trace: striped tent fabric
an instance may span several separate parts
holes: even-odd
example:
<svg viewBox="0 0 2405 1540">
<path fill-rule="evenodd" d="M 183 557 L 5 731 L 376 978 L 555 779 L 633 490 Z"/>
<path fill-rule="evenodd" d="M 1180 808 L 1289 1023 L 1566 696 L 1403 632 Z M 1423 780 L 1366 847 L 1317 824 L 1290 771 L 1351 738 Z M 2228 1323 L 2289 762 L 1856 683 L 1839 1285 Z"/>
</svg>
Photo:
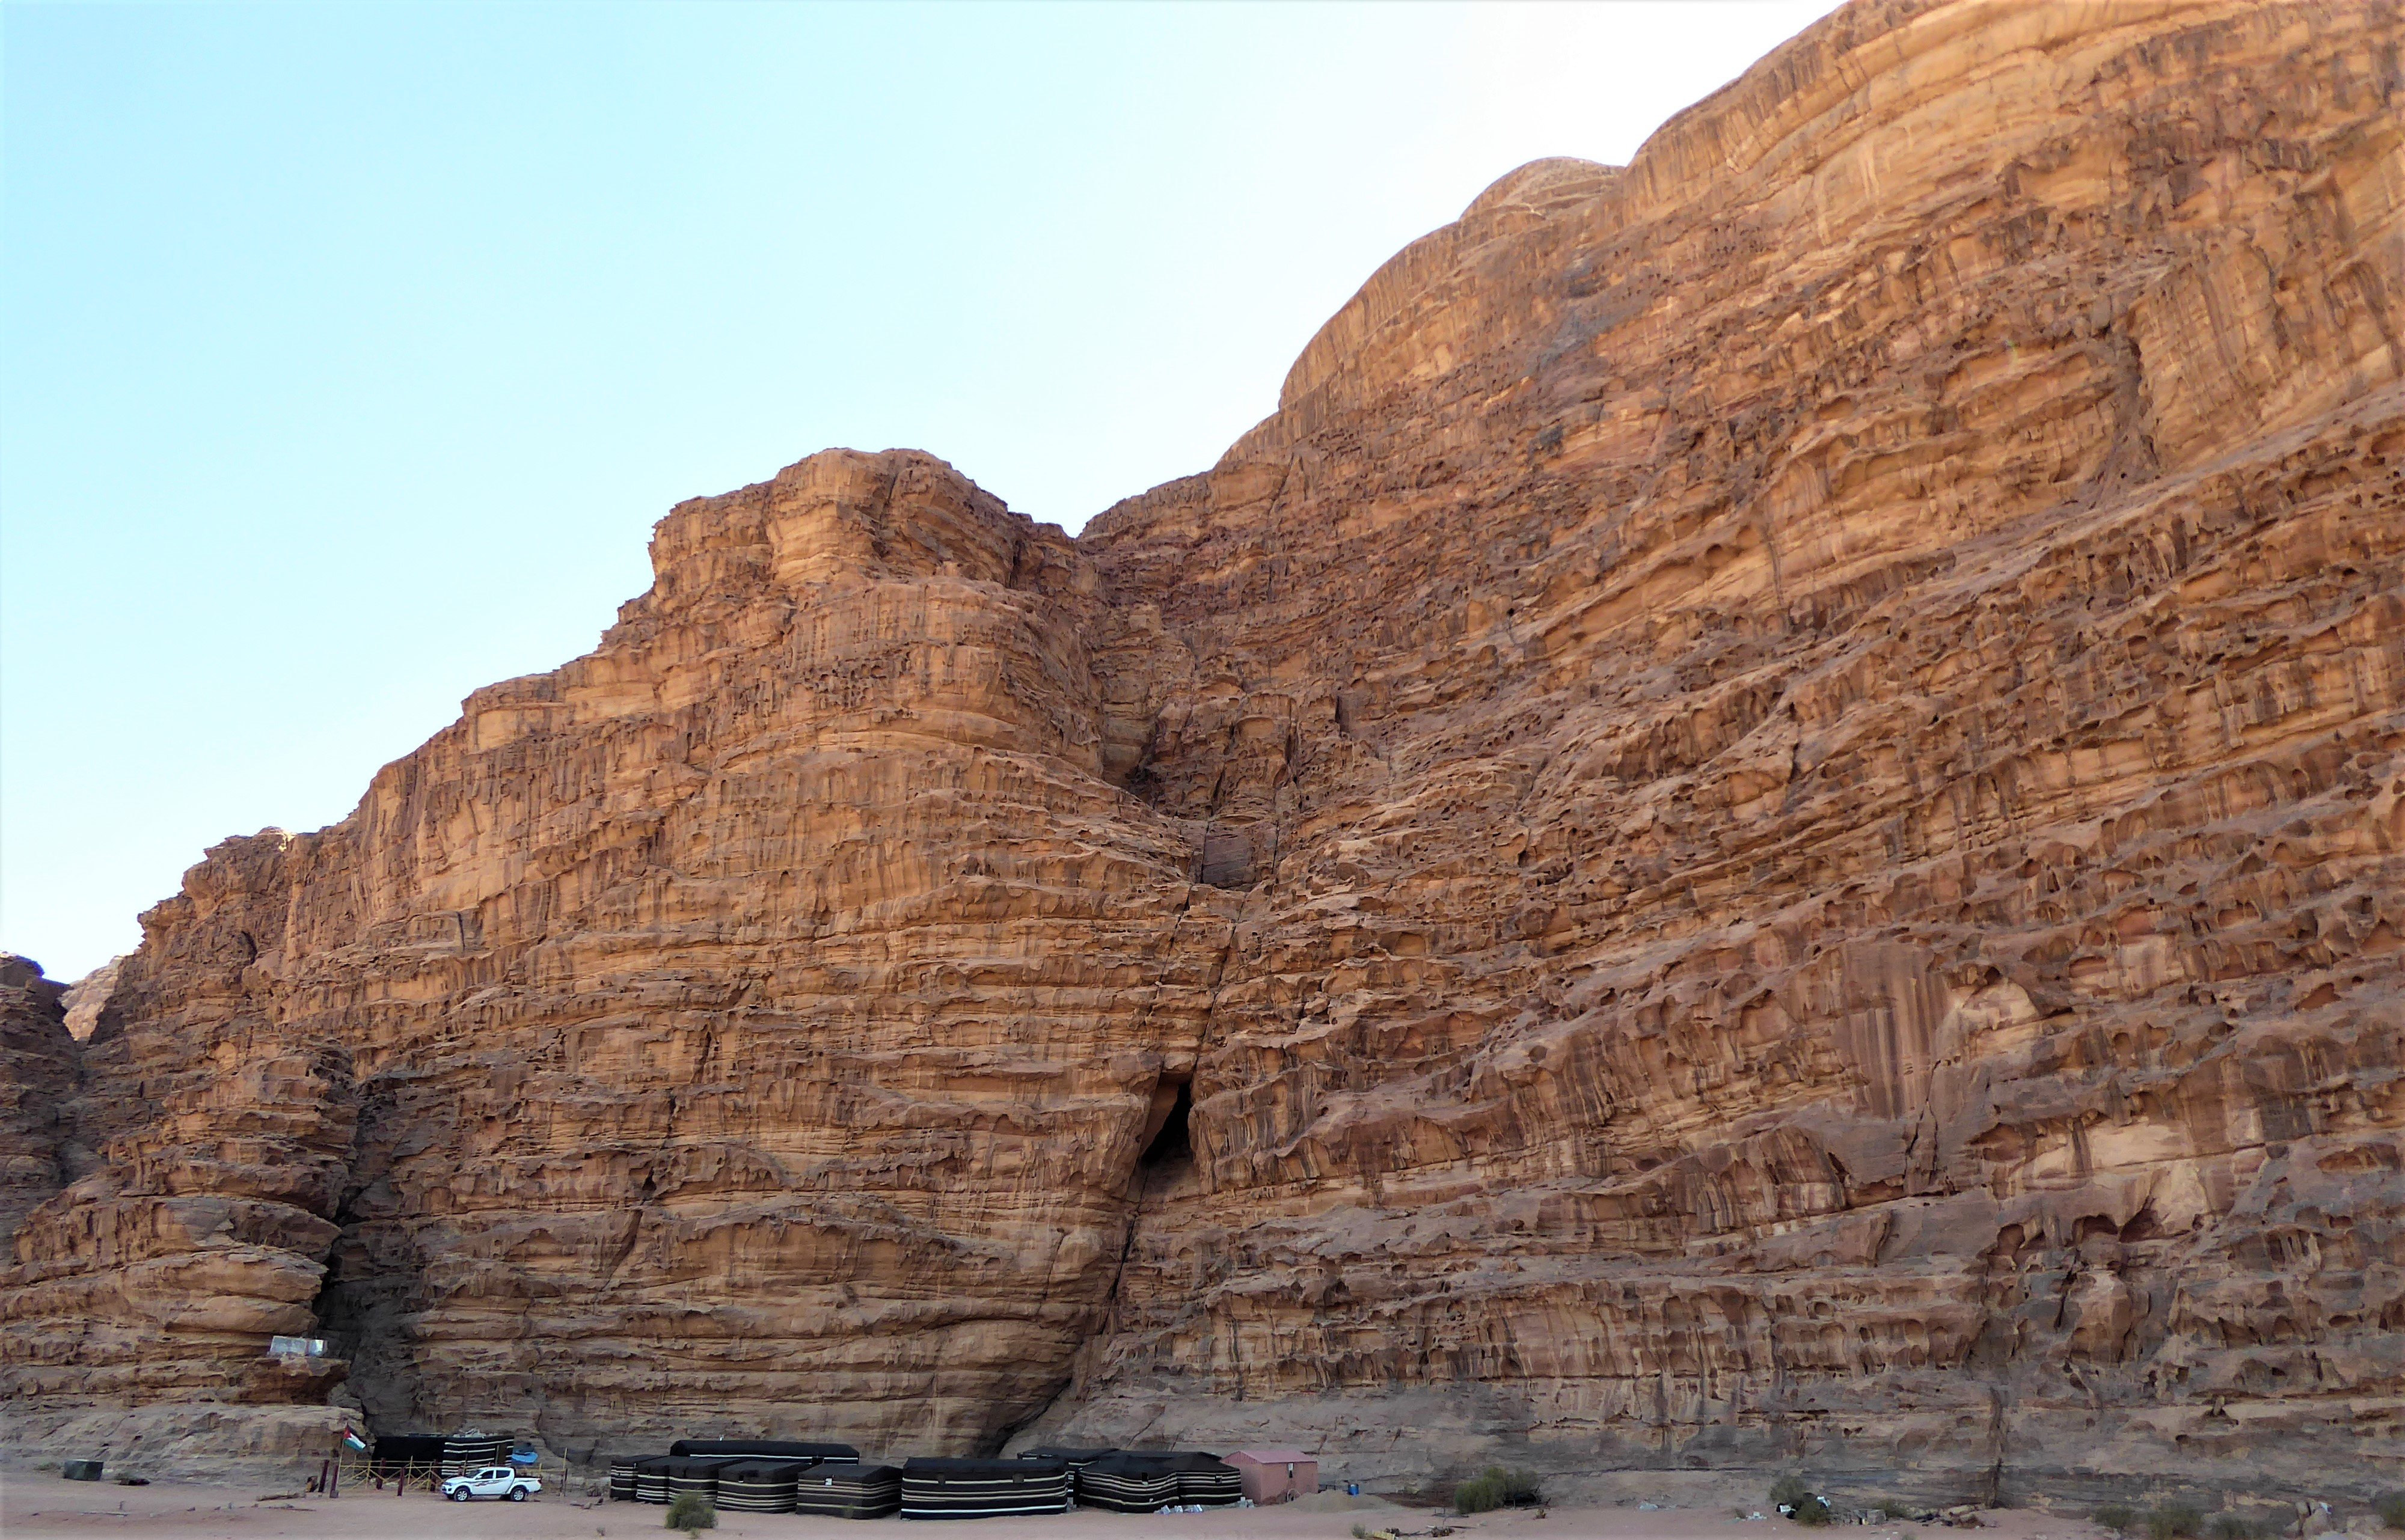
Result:
<svg viewBox="0 0 2405 1540">
<path fill-rule="evenodd" d="M 638 1462 L 636 1466 L 637 1487 L 637 1502 L 664 1505 L 670 1501 L 668 1468 L 676 1463 L 673 1457 L 661 1456 Z"/>
<path fill-rule="evenodd" d="M 1076 1474 L 1075 1488 L 1078 1505 L 1126 1513 L 1152 1513 L 1179 1501 L 1178 1474 L 1169 1456 L 1115 1451 L 1093 1459 Z"/>
<path fill-rule="evenodd" d="M 1117 1451 L 1112 1447 L 1090 1449 L 1071 1449 L 1050 1448 L 1022 1451 L 1018 1458 L 1033 1460 L 1058 1460 L 1068 1467 L 1073 1477 L 1094 1461 Z"/>
<path fill-rule="evenodd" d="M 453 1435 L 442 1439 L 441 1470 L 445 1477 L 504 1462 L 515 1441 L 513 1436 Z"/>
<path fill-rule="evenodd" d="M 727 1511 L 790 1513 L 795 1506 L 797 1479 L 814 1462 L 777 1459 L 738 1459 L 717 1470 L 715 1506 Z"/>
<path fill-rule="evenodd" d="M 769 1458 L 858 1462 L 861 1451 L 850 1445 L 841 1443 L 772 1440 L 677 1440 L 668 1451 L 673 1456 L 704 1457 L 708 1456 Z"/>
<path fill-rule="evenodd" d="M 612 1501 L 632 1502 L 638 1498 L 638 1467 L 646 1457 L 640 1456 L 613 1456 L 609 1463 L 610 1496 Z"/>
<path fill-rule="evenodd" d="M 923 1458 L 907 1460 L 902 1472 L 902 1514 L 907 1519 L 969 1519 L 1063 1512 L 1068 1505 L 1070 1479 L 1066 1464 L 1055 1460 L 982 1460 Z"/>
<path fill-rule="evenodd" d="M 667 1463 L 667 1491 L 670 1501 L 688 1493 L 696 1493 L 715 1504 L 717 1492 L 717 1474 L 722 1467 L 738 1462 L 722 1457 L 688 1458 L 671 1456 Z"/>
<path fill-rule="evenodd" d="M 797 1476 L 793 1510 L 795 1514 L 852 1519 L 880 1519 L 896 1513 L 902 1505 L 903 1471 L 895 1466 L 882 1465 L 864 1468 L 855 1463 L 823 1462 L 810 1465 Z"/>
<path fill-rule="evenodd" d="M 1207 1506 L 1235 1505 L 1244 1499 L 1242 1470 L 1207 1453 L 1183 1453 L 1176 1457 L 1176 1480 L 1179 1504 Z"/>
</svg>

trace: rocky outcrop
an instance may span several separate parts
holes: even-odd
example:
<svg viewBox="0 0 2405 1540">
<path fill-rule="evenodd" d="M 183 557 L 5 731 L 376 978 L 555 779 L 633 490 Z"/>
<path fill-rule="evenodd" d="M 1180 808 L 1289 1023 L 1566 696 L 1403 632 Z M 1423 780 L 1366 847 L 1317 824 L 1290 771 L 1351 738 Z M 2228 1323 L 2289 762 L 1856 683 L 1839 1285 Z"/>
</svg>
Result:
<svg viewBox="0 0 2405 1540">
<path fill-rule="evenodd" d="M 1613 167 L 1539 161 L 1385 266 L 1304 351 L 1277 411 L 1211 470 L 1117 506 L 1075 540 L 1020 518 L 928 456 L 830 452 L 660 524 L 652 585 L 585 659 L 484 691 L 330 830 L 229 842 L 150 915 L 89 1045 L 77 1127 L 101 1163 L 26 1223 L 8 1279 L 0 1371 L 21 1407 L 265 1406 L 323 1394 L 260 1367 L 266 1334 L 318 1322 L 379 1425 L 528 1425 L 566 1450 L 677 1431 L 800 1432 L 956 1452 L 1021 1440 L 1316 1444 L 1333 1470 L 1371 1477 L 1510 1455 L 1552 1469 L 1785 1467 L 1934 1494 L 2371 1488 L 2405 1457 L 2405 158 L 2394 7 L 1856 5 L 1820 23 Z"/>
<path fill-rule="evenodd" d="M 89 1040 L 97 1027 L 100 1015 L 112 998 L 125 956 L 119 956 L 68 986 L 63 998 L 65 1024 L 70 1036 L 78 1043 Z"/>
<path fill-rule="evenodd" d="M 1106 742 L 1128 739 L 1090 656 L 1122 633 L 1079 554 L 925 455 L 831 453 L 745 491 L 679 507 L 654 539 L 655 582 L 585 660 L 472 696 L 459 724 L 383 774 L 351 819 L 312 836 L 270 833 L 222 846 L 151 914 L 88 1052 L 111 1158 L 20 1243 L 8 1352 L 17 1394 L 39 1402 L 139 1396 L 120 1376 L 173 1375 L 172 1393 L 252 1403 L 310 1394 L 264 1356 L 267 1337 L 320 1320 L 383 1426 L 530 1421 L 557 1442 L 830 1416 L 848 1438 L 962 1448 L 1043 1407 L 1109 1290 L 1126 1227 L 1125 1191 L 1160 1081 L 1190 1071 L 1229 930 L 1220 894 L 1192 889 L 1190 834 L 1101 775 Z M 204 1289 L 213 1305 L 205 1332 L 165 1319 Z M 171 1127 L 147 1110 L 178 1098 Z"/>
<path fill-rule="evenodd" d="M 63 987 L 45 978 L 37 963 L 13 954 L 0 953 L 0 1249 L 4 1249 L 26 1213 L 63 1187 L 62 1148 L 66 1133 L 60 1109 L 75 1085 L 78 1056 L 63 1024 Z"/>
</svg>

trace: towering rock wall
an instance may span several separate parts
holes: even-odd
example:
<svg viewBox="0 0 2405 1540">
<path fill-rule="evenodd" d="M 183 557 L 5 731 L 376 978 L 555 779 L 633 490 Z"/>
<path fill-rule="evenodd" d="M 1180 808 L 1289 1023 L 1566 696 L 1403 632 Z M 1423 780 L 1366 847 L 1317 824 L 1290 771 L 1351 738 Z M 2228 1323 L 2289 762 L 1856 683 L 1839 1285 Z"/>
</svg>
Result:
<svg viewBox="0 0 2405 1540">
<path fill-rule="evenodd" d="M 955 1451 L 1026 1437 L 1311 1443 L 1358 1475 L 1514 1456 L 1559 1469 L 1787 1464 L 1968 1493 L 2160 1481 L 2369 1488 L 2405 1461 L 2405 1050 L 2404 164 L 2395 7 L 2141 6 L 1855 5 L 1662 130 L 1628 168 L 1539 161 L 1388 264 L 1304 351 L 1274 414 L 1210 471 L 1118 506 L 1076 540 L 1026 523 L 925 455 L 827 454 L 663 521 L 652 586 L 586 659 L 485 691 L 334 828 L 221 846 L 150 916 L 91 1038 L 75 1129 L 100 1163 L 27 1222 L 7 1285 L 0 1371 L 21 1409 L 316 1399 L 336 1375 L 387 1430 L 477 1421 L 533 1427 L 570 1451 L 678 1430 L 799 1431 Z M 316 1322 L 349 1356 L 303 1372 L 261 1364 L 264 1335 Z"/>
<path fill-rule="evenodd" d="M 2103 1485 L 2124 1475 L 2374 1483 L 2405 1460 L 2399 968 L 2405 910 L 2405 433 L 2398 380 L 2405 263 L 2397 12 L 2389 7 L 1853 7 L 1664 130 L 1627 169 L 1539 162 L 1388 264 L 1304 353 L 1273 417 L 1210 472 L 1113 509 L 1084 538 L 1122 602 L 1151 601 L 1191 654 L 1146 768 L 1159 806 L 1205 823 L 1250 884 L 1195 1087 L 1193 1174 L 1146 1201 L 1107 1336 L 1046 1431 L 1075 1438 L 1311 1439 L 1471 1460 L 1501 1441 L 1566 1463 L 1948 1470 L 1976 1490 Z"/>
<path fill-rule="evenodd" d="M 1188 888 L 1188 835 L 1099 774 L 1112 721 L 1089 654 L 1118 633 L 1085 559 L 925 455 L 830 453 L 738 494 L 682 505 L 658 530 L 654 584 L 584 660 L 477 693 L 458 724 L 383 773 L 351 819 L 312 836 L 270 833 L 219 847 L 151 914 L 91 1042 L 85 1132 L 109 1157 L 20 1245 L 7 1349 L 13 1393 L 43 1407 L 180 1394 L 254 1404 L 316 1398 L 340 1374 L 386 1430 L 481 1420 L 530 1423 L 562 1446 L 715 1425 L 820 1427 L 867 1442 L 966 1446 L 1045 1404 L 1109 1290 L 1125 1229 L 1125 1191 L 1162 1076 L 1191 1068 L 1229 926 Z M 263 1353 L 269 1333 L 308 1331 L 314 1316 L 346 1359 L 287 1368 Z"/>
</svg>

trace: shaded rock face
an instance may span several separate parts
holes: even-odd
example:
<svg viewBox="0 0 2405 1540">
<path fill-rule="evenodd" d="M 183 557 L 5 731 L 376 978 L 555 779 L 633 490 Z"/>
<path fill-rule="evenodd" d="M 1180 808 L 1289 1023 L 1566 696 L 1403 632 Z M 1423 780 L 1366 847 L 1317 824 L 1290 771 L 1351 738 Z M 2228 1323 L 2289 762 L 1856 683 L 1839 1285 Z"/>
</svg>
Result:
<svg viewBox="0 0 2405 1540">
<path fill-rule="evenodd" d="M 63 1186 L 63 1148 L 68 1127 L 61 1106 L 74 1091 L 78 1061 L 77 1047 L 65 1026 L 64 987 L 45 978 L 38 964 L 13 954 L 0 953 L 0 1246 L 4 1248 L 27 1213 Z"/>
<path fill-rule="evenodd" d="M 332 829 L 221 845 L 150 915 L 92 1033 L 73 1131 L 99 1161 L 18 1235 L 0 1365 L 22 1407 L 314 1401 L 344 1371 L 377 1425 L 522 1424 L 573 1451 L 677 1432 L 801 1433 L 954 1453 L 1021 1441 L 1310 1445 L 1356 1476 L 1512 1458 L 1561 1470 L 1789 1465 L 1975 1496 L 2151 1481 L 2367 1490 L 2404 1458 L 2405 931 L 2405 161 L 2394 7 L 1851 7 L 1662 130 L 1628 168 L 1539 161 L 1387 264 L 1303 353 L 1273 415 L 1211 470 L 1115 507 L 1076 541 L 1026 522 L 926 455 L 831 452 L 661 523 L 652 587 L 584 660 L 486 690 Z M 345 1360 L 299 1371 L 263 1362 L 264 1336 L 318 1323 Z"/>
</svg>

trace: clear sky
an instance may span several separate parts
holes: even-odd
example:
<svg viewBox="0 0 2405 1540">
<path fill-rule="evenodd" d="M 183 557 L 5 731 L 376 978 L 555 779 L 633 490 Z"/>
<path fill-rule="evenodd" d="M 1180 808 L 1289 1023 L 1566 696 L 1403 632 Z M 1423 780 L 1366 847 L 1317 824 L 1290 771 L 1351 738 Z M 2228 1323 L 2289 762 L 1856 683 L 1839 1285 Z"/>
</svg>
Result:
<svg viewBox="0 0 2405 1540">
<path fill-rule="evenodd" d="M 1623 163 L 1653 128 L 1833 7 L 1825 0 L 1601 5 L 604 5 L 33 6 L 0 7 L 0 941 L 70 979 L 137 942 L 136 918 L 216 840 L 272 825 L 305 831 L 345 817 L 374 771 L 451 721 L 470 690 L 580 654 L 648 580 L 648 530 L 674 501 L 757 481 L 822 446 L 927 448 L 1027 513 L 1074 528 L 1119 497 L 1202 468 L 1270 409 L 1292 357 L 1378 264 L 1520 162 L 1556 153 Z"/>
</svg>

